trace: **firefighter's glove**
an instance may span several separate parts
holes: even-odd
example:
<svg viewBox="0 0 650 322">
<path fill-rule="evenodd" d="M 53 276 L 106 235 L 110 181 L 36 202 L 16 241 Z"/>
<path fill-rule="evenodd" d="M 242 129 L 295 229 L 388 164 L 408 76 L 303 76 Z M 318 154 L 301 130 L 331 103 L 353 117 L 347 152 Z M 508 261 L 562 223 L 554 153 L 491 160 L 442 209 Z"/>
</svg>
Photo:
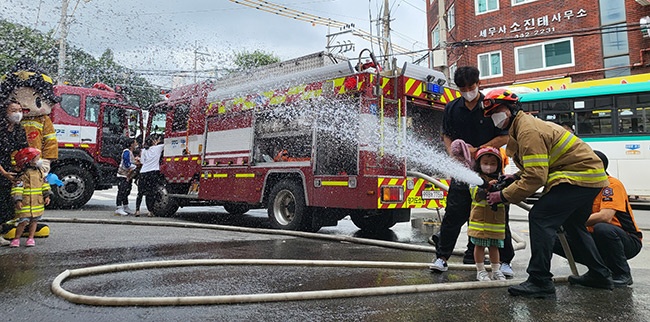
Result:
<svg viewBox="0 0 650 322">
<path fill-rule="evenodd" d="M 507 186 L 511 184 L 515 181 L 520 179 L 520 177 L 518 175 L 514 174 L 507 174 L 505 175 L 504 175 L 498 180 L 506 182 L 506 186 Z"/>
<path fill-rule="evenodd" d="M 488 204 L 493 205 L 500 204 L 498 203 L 503 203 L 507 202 L 501 191 L 496 191 L 488 193 L 486 200 L 487 199 Z"/>
</svg>

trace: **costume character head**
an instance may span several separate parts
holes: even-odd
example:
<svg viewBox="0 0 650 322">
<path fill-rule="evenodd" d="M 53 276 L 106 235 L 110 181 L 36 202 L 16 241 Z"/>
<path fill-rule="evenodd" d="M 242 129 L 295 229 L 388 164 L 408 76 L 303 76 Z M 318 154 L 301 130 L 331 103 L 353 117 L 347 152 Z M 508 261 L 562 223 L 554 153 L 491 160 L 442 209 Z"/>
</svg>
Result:
<svg viewBox="0 0 650 322">
<path fill-rule="evenodd" d="M 23 113 L 25 117 L 31 117 L 45 115 L 49 115 L 53 105 L 61 100 L 53 91 L 53 81 L 43 70 L 39 68 L 33 60 L 23 57 L 16 64 L 9 72 L 0 78 L 0 101 L 10 99 L 18 101 L 23 106 Z"/>
</svg>

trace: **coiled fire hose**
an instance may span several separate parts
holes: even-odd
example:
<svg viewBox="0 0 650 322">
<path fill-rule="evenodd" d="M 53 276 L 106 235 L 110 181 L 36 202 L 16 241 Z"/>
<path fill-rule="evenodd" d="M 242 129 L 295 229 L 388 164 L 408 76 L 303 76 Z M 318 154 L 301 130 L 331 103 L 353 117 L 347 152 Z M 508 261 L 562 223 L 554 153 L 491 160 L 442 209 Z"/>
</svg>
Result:
<svg viewBox="0 0 650 322">
<path fill-rule="evenodd" d="M 90 305 L 111 306 L 165 306 L 188 305 L 227 304 L 325 299 L 404 294 L 444 291 L 505 287 L 518 284 L 522 280 L 494 281 L 490 283 L 476 281 L 470 282 L 442 283 L 347 289 L 257 294 L 174 297 L 105 297 L 76 294 L 64 289 L 61 283 L 70 278 L 126 271 L 176 267 L 227 265 L 288 266 L 366 268 L 403 269 L 427 269 L 430 263 L 416 263 L 365 261 L 290 260 L 248 259 L 196 259 L 190 260 L 157 261 L 106 265 L 67 270 L 58 275 L 51 284 L 52 293 L 73 303 Z M 429 246 L 411 245 L 400 243 L 344 236 L 327 235 L 304 232 L 191 223 L 148 221 L 133 221 L 84 219 L 46 218 L 44 222 L 102 224 L 140 225 L 223 230 L 250 233 L 258 233 L 322 239 L 334 241 L 355 243 L 416 251 L 434 252 L 436 248 Z M 526 248 L 525 240 L 513 232 L 514 250 Z M 473 265 L 447 264 L 451 270 L 476 270 Z M 424 179 L 438 185 L 442 189 L 447 190 L 447 186 L 432 178 Z M 566 282 L 567 277 L 555 277 L 555 282 Z M 462 255 L 463 250 L 455 250 L 453 254 Z"/>
</svg>

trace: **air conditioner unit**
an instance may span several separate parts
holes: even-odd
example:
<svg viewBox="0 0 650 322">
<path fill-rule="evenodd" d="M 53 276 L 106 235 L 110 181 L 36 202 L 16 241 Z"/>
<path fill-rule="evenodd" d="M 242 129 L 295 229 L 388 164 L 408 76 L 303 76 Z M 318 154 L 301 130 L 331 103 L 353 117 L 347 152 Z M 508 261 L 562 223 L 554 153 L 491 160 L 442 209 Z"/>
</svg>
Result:
<svg viewBox="0 0 650 322">
<path fill-rule="evenodd" d="M 647 6 L 650 5 L 650 0 L 635 0 L 635 1 L 643 6 Z"/>
</svg>

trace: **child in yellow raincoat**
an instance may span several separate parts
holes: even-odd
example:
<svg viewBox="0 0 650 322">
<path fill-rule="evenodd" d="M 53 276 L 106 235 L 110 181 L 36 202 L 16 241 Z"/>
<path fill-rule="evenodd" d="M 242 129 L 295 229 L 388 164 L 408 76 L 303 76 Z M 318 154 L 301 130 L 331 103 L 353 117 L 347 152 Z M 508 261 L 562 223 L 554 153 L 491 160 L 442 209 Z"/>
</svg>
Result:
<svg viewBox="0 0 650 322">
<path fill-rule="evenodd" d="M 20 247 L 20 238 L 29 221 L 29 235 L 26 244 L 27 247 L 35 246 L 34 236 L 36 231 L 38 221 L 41 219 L 45 206 L 49 204 L 51 195 L 50 186 L 44 179 L 44 175 L 41 169 L 42 163 L 40 156 L 40 150 L 31 147 L 27 147 L 18 151 L 15 156 L 16 165 L 20 172 L 17 180 L 12 189 L 11 193 L 16 205 L 16 220 L 17 226 L 15 236 L 9 247 Z"/>
</svg>

